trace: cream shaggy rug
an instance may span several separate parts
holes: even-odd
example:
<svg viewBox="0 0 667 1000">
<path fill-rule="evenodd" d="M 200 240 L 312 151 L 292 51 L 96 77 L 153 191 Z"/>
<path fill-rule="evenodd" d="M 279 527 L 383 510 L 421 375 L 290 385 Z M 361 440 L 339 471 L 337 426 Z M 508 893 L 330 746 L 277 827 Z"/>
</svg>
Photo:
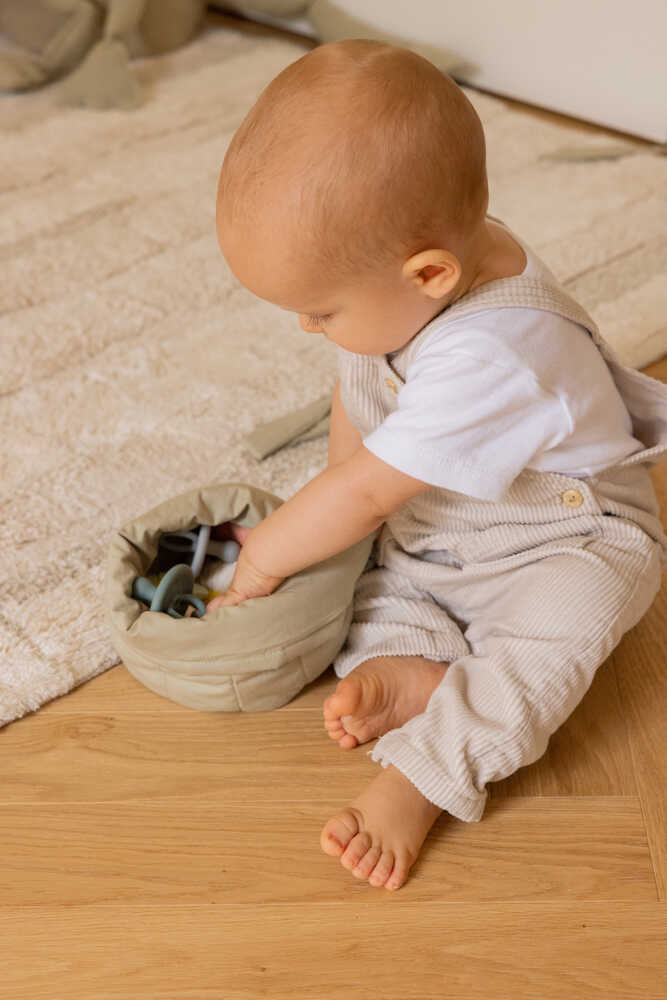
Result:
<svg viewBox="0 0 667 1000">
<path fill-rule="evenodd" d="M 174 54 L 133 64 L 146 98 L 142 108 L 129 112 L 91 112 L 59 106 L 58 83 L 38 93 L 0 98 L 0 305 L 2 458 L 0 468 L 0 725 L 35 710 L 118 662 L 104 628 L 101 603 L 105 554 L 112 529 L 174 494 L 212 481 L 250 481 L 287 499 L 326 466 L 327 442 L 322 438 L 287 448 L 258 463 L 243 446 L 243 436 L 256 426 L 332 391 L 336 373 L 335 346 L 301 332 L 295 317 L 256 299 L 230 274 L 214 240 L 214 209 L 217 173 L 231 134 L 268 81 L 311 46 L 283 39 L 249 35 L 212 25 L 196 42 Z M 610 140 L 509 108 L 504 101 L 466 90 L 486 128 L 491 189 L 491 209 L 534 246 L 630 364 L 644 365 L 667 351 L 667 233 L 667 161 L 628 140 L 629 156 L 558 163 L 559 149 L 604 147 Z"/>
</svg>

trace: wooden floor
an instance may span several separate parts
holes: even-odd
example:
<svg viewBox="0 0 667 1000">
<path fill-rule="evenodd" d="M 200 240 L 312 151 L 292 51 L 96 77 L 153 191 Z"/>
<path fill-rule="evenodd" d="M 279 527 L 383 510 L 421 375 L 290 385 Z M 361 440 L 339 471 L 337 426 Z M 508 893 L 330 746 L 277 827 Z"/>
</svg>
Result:
<svg viewBox="0 0 667 1000">
<path fill-rule="evenodd" d="M 538 1000 L 663 1000 L 667 995 L 667 808 L 667 585 L 645 617 L 623 640 L 599 672 L 584 701 L 552 739 L 544 758 L 496 786 L 481 824 L 465 824 L 443 814 L 432 829 L 407 884 L 395 894 L 359 881 L 319 849 L 319 831 L 332 812 L 349 801 L 379 770 L 366 754 L 369 745 L 343 752 L 328 738 L 322 725 L 321 703 L 336 684 L 331 669 L 282 710 L 260 714 L 203 714 L 180 707 L 145 689 L 119 666 L 1 731 L 3 787 L 0 817 L 2 892 L 0 907 L 0 997 L 15 1000 L 173 1000 L 251 1000 L 268 995 L 273 1000 L 425 1000 L 435 998 Z M 667 464 L 653 475 L 667 512 Z M 646 370 L 667 382 L 667 360 Z"/>
<path fill-rule="evenodd" d="M 604 998 L 663 1000 L 667 994 L 667 869 L 665 790 L 667 786 L 667 591 L 665 586 L 650 611 L 599 670 L 585 699 L 554 737 L 543 759 L 495 786 L 482 822 L 468 825 L 443 814 L 433 827 L 407 883 L 395 893 L 360 882 L 319 849 L 319 831 L 332 812 L 346 803 L 378 772 L 363 746 L 343 752 L 322 728 L 321 702 L 337 683 L 331 669 L 286 707 L 267 714 L 198 714 L 145 690 L 121 665 L 0 731 L 4 780 L 0 819 L 2 875 L 0 996 L 21 1000 L 164 998 L 253 1000 L 257 997 L 406 1000 L 442 997 L 597 1000 Z M 667 512 L 667 464 L 653 474 Z M 646 370 L 667 381 L 667 360 Z"/>
</svg>

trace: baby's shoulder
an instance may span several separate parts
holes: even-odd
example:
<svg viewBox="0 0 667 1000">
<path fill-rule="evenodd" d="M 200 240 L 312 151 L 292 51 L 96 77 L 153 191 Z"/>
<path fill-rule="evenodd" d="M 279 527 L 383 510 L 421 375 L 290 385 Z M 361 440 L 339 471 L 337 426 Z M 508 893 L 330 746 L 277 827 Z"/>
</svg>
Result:
<svg viewBox="0 0 667 1000">
<path fill-rule="evenodd" d="M 590 375 L 591 370 L 606 370 L 606 363 L 585 327 L 551 311 L 525 307 L 509 306 L 487 308 L 447 321 L 446 312 L 442 318 L 436 317 L 425 330 L 415 353 L 415 360 L 434 363 L 457 354 L 464 354 L 486 363 L 532 371 L 543 385 L 562 382 L 563 377 Z"/>
</svg>

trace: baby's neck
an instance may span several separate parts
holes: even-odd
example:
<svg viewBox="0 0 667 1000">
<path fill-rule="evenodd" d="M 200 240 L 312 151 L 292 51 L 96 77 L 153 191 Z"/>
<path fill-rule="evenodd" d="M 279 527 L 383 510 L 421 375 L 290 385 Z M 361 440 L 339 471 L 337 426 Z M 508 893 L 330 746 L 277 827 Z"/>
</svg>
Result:
<svg viewBox="0 0 667 1000">
<path fill-rule="evenodd" d="M 421 329 L 456 301 L 479 286 L 491 281 L 520 274 L 526 269 L 528 261 L 525 252 L 503 227 L 486 219 L 477 238 L 469 243 L 465 259 L 460 259 L 462 266 L 462 275 L 449 300 L 439 300 L 432 315 L 425 321 Z M 403 348 L 398 348 L 386 354 L 391 358 Z"/>
<path fill-rule="evenodd" d="M 511 277 L 522 273 L 527 264 L 526 254 L 516 241 L 501 226 L 486 219 L 482 225 L 478 236 L 469 246 L 466 260 L 462 262 L 462 275 L 457 285 L 449 305 L 484 283 L 506 277 Z"/>
</svg>

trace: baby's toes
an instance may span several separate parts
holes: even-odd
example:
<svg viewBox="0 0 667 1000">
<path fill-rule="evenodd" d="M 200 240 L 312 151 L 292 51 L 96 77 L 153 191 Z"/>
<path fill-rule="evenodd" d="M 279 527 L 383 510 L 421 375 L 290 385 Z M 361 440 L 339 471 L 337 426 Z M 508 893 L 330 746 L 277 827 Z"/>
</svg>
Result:
<svg viewBox="0 0 667 1000">
<path fill-rule="evenodd" d="M 356 747 L 359 742 L 356 736 L 351 733 L 345 731 L 343 735 L 338 739 L 339 746 L 343 749 L 352 749 Z"/>
<path fill-rule="evenodd" d="M 357 737 L 346 729 L 341 717 L 329 719 L 325 717 L 324 726 L 330 738 L 338 742 L 342 749 L 351 749 L 358 745 L 358 741 Z"/>
<path fill-rule="evenodd" d="M 336 704 L 335 695 L 331 695 L 324 700 L 322 707 L 325 722 L 332 721 L 341 717 L 341 712 Z"/>
<path fill-rule="evenodd" d="M 394 855 L 392 850 L 386 850 L 382 852 L 380 859 L 370 875 L 368 880 L 370 885 L 377 886 L 382 886 L 386 882 L 390 875 L 394 866 Z"/>
<path fill-rule="evenodd" d="M 369 875 L 377 863 L 382 853 L 382 849 L 380 845 L 374 844 L 370 848 L 357 865 L 352 871 L 352 874 L 359 879 L 367 879 Z"/>
<path fill-rule="evenodd" d="M 335 719 L 325 719 L 324 723 L 324 727 L 332 738 L 337 739 L 345 733 L 346 731 L 339 717 Z"/>
<path fill-rule="evenodd" d="M 359 832 L 359 824 L 353 812 L 347 808 L 334 815 L 321 830 L 320 843 L 322 850 L 327 854 L 340 857 L 345 851 L 349 843 Z"/>
<path fill-rule="evenodd" d="M 352 838 L 340 859 L 342 866 L 351 871 L 357 867 L 372 846 L 372 837 L 366 832 L 361 832 Z"/>
<path fill-rule="evenodd" d="M 385 883 L 385 888 L 389 890 L 394 890 L 399 888 L 407 879 L 409 871 L 409 864 L 402 862 L 397 858 L 395 862 L 394 867 L 390 876 Z"/>
</svg>

